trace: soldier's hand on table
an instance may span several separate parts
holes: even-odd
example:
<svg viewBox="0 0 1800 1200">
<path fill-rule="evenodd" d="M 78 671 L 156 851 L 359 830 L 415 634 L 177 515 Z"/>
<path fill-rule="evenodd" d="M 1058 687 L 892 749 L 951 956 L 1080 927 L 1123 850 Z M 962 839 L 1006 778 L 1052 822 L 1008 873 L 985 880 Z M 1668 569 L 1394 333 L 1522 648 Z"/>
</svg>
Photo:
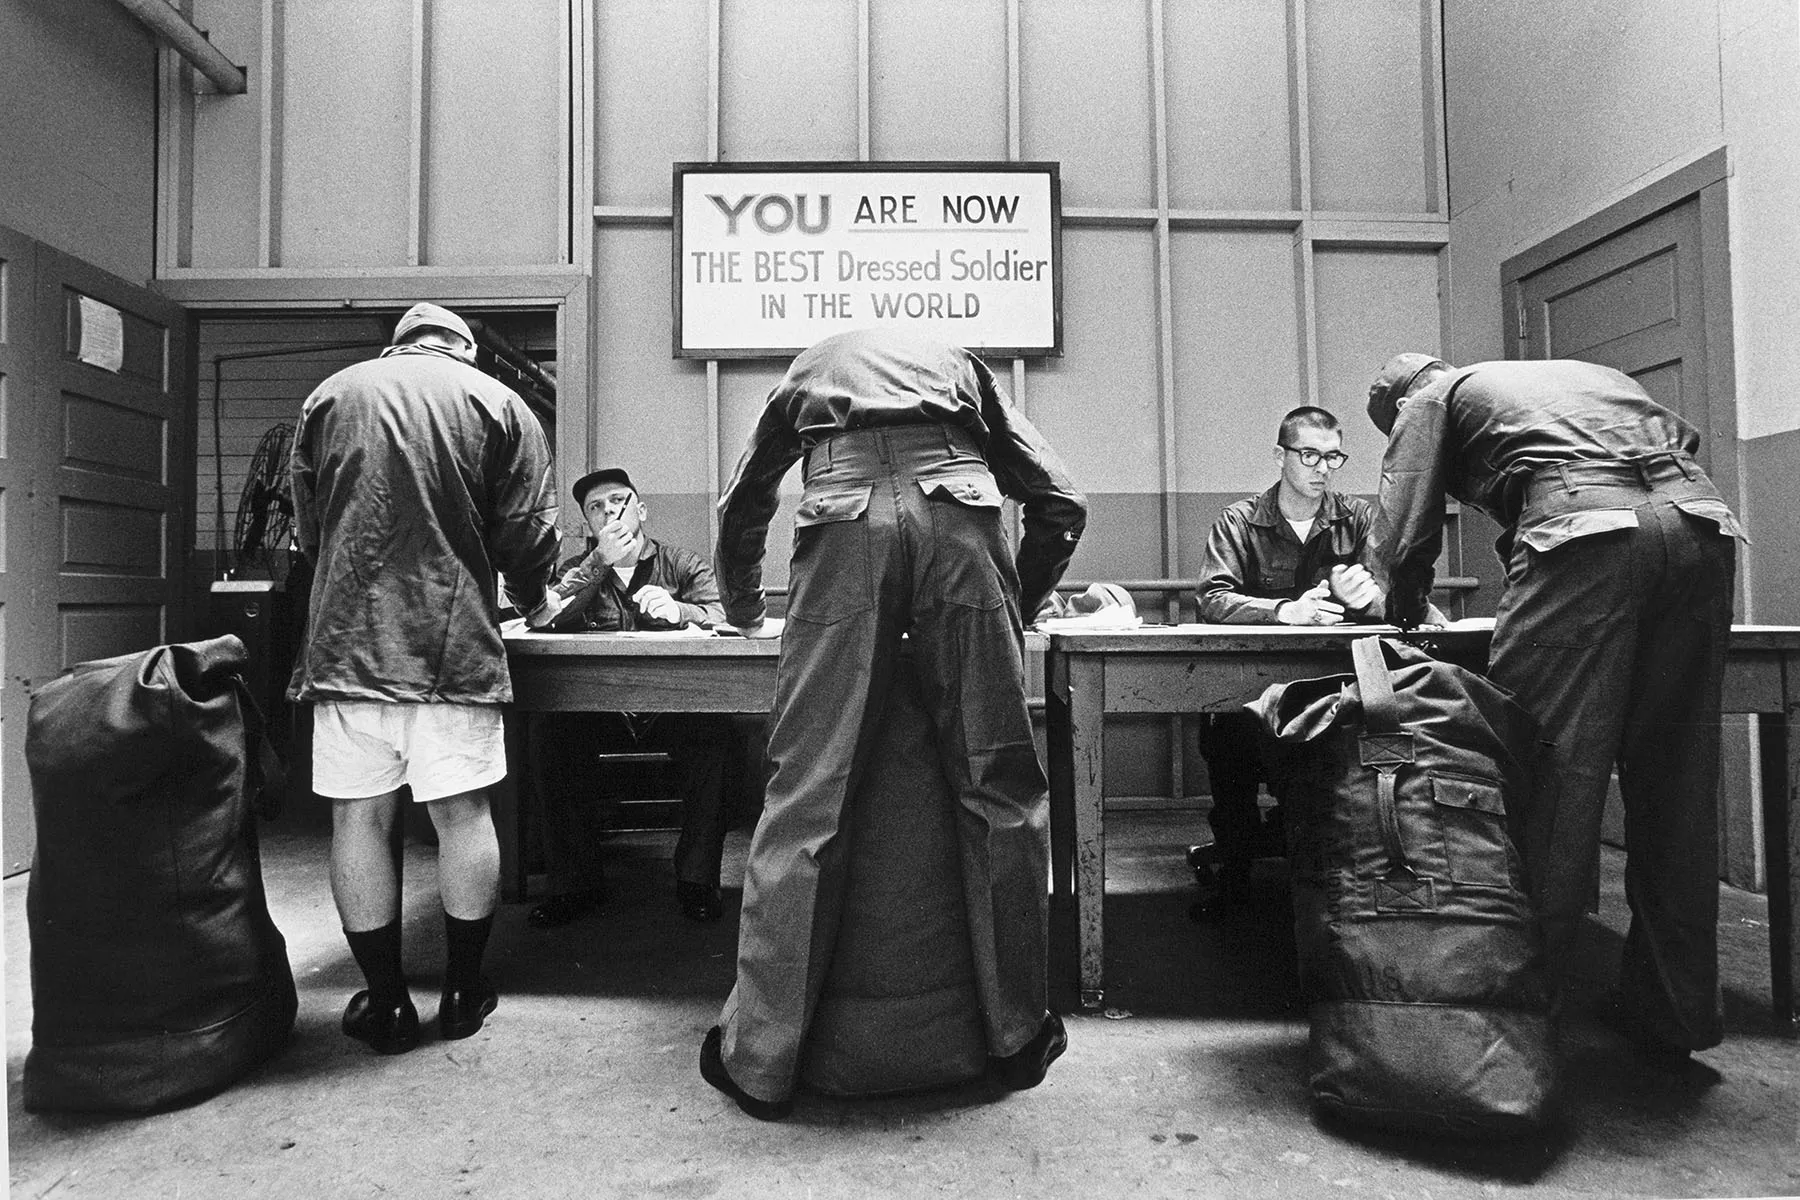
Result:
<svg viewBox="0 0 1800 1200">
<path fill-rule="evenodd" d="M 525 623 L 528 628 L 540 629 L 550 624 L 560 613 L 566 602 L 564 598 L 552 591 L 546 593 L 543 601 L 526 616 Z"/>
<path fill-rule="evenodd" d="M 734 630 L 742 636 L 754 639 L 766 639 L 780 636 L 785 622 L 780 618 L 766 618 L 754 625 L 748 626 L 736 626 L 728 625 L 724 627 Z"/>
<path fill-rule="evenodd" d="M 648 617 L 671 624 L 681 625 L 682 617 L 680 605 L 666 589 L 656 585 L 646 585 L 635 594 L 634 599 L 637 608 Z"/>
<path fill-rule="evenodd" d="M 1276 616 L 1281 623 L 1299 626 L 1334 625 L 1344 622 L 1344 607 L 1339 603 L 1331 599 L 1329 581 L 1323 580 L 1296 599 L 1284 603 L 1278 608 Z"/>
<path fill-rule="evenodd" d="M 1332 567 L 1327 580 L 1331 596 L 1347 610 L 1363 610 L 1378 602 L 1382 597 L 1381 590 L 1366 567 L 1358 563 L 1336 565 Z"/>
</svg>

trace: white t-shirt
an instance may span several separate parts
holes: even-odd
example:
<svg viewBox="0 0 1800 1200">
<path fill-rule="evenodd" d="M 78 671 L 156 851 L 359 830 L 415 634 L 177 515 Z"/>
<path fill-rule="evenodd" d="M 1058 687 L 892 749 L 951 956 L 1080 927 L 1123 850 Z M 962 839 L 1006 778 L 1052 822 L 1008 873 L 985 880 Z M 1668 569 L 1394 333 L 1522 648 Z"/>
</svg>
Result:
<svg viewBox="0 0 1800 1200">
<path fill-rule="evenodd" d="M 1284 518 L 1293 530 L 1298 540 L 1304 545 L 1314 519 L 1310 517 L 1297 520 Z"/>
</svg>

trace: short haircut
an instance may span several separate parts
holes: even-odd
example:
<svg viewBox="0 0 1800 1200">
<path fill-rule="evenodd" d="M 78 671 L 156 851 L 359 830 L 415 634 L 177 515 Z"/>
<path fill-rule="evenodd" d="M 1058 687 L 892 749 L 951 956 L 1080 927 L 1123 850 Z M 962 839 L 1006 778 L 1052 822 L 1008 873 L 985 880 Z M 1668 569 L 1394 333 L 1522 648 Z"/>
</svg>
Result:
<svg viewBox="0 0 1800 1200">
<path fill-rule="evenodd" d="M 1332 413 L 1319 407 L 1307 405 L 1294 408 L 1283 417 L 1278 430 L 1278 443 L 1286 447 L 1300 428 L 1310 428 L 1326 433 L 1340 430 L 1340 422 Z"/>
</svg>

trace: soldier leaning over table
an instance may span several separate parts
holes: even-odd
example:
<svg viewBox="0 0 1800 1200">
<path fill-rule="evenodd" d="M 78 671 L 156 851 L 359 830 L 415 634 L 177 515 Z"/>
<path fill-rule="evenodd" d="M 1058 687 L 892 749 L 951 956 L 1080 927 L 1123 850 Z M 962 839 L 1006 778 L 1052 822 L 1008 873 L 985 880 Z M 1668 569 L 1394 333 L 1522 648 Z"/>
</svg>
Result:
<svg viewBox="0 0 1800 1200">
<path fill-rule="evenodd" d="M 1368 414 L 1388 438 L 1375 532 L 1377 576 L 1389 580 L 1388 615 L 1403 628 L 1420 621 L 1439 547 L 1446 494 L 1481 510 L 1499 522 L 1506 583 L 1496 617 L 1489 672 L 1537 719 L 1546 745 L 1528 801 L 1509 816 L 1545 932 L 1552 969 L 1566 981 L 1579 965 L 1575 931 L 1597 891 L 1600 826 L 1611 771 L 1618 764 L 1627 842 L 1626 895 L 1632 913 L 1611 1020 L 1653 1063 L 1673 1067 L 1722 1039 L 1717 953 L 1717 813 L 1723 664 L 1732 617 L 1735 551 L 1742 529 L 1698 462 L 1699 433 L 1618 370 L 1574 360 L 1486 362 L 1459 369 L 1424 354 L 1402 354 L 1386 363 L 1370 390 Z"/>
<path fill-rule="evenodd" d="M 773 774 L 748 861 L 735 988 L 702 1045 L 700 1072 L 748 1113 L 767 1120 L 787 1113 L 810 1018 L 823 984 L 847 873 L 841 856 L 830 852 L 875 742 L 904 633 L 910 639 L 921 690 L 939 742 L 941 766 L 957 795 L 963 886 L 991 1077 L 1010 1090 L 1035 1086 L 1067 1044 L 1062 1019 L 1047 1009 L 1048 795 L 1034 747 L 1025 696 L 1022 615 L 1037 613 L 1064 571 L 1085 524 L 1086 506 L 1057 457 L 973 353 L 933 338 L 894 330 L 862 330 L 829 337 L 798 355 L 771 394 L 723 498 L 716 556 L 728 616 L 748 637 L 768 634 L 760 567 L 782 477 L 803 458 L 806 489 L 800 507 L 769 746 Z M 1023 534 L 1015 554 L 1005 530 L 1002 496 L 1020 501 Z"/>
</svg>

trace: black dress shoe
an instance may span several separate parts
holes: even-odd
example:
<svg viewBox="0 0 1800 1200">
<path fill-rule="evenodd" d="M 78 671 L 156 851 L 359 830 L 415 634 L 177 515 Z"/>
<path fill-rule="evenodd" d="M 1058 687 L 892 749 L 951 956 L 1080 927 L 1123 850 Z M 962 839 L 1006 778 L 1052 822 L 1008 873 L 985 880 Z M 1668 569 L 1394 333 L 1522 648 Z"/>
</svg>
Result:
<svg viewBox="0 0 1800 1200">
<path fill-rule="evenodd" d="M 724 908 L 721 888 L 716 884 L 711 885 L 677 880 L 676 889 L 678 904 L 683 916 L 697 922 L 710 922 L 719 920 L 723 914 Z"/>
<path fill-rule="evenodd" d="M 768 1121 L 783 1119 L 792 1112 L 793 1100 L 769 1101 L 761 1100 L 747 1093 L 732 1080 L 722 1061 L 722 1028 L 714 1025 L 703 1040 L 700 1055 L 700 1072 L 707 1082 L 733 1099 L 741 1110 L 756 1119 Z"/>
<path fill-rule="evenodd" d="M 1067 1034 L 1061 1017 L 1053 1011 L 1047 1012 L 1039 1031 L 1024 1047 L 1007 1057 L 989 1056 L 987 1066 L 989 1076 L 1011 1091 L 1024 1090 L 1034 1087 L 1044 1080 L 1048 1067 L 1067 1049 Z"/>
<path fill-rule="evenodd" d="M 497 1008 L 497 991 L 484 977 L 471 987 L 456 989 L 446 988 L 441 996 L 439 1012 L 439 1037 L 444 1040 L 457 1040 L 471 1036 L 482 1028 L 485 1018 Z"/>
<path fill-rule="evenodd" d="M 369 990 L 364 989 L 351 998 L 342 1018 L 342 1029 L 345 1034 L 368 1045 L 378 1053 L 390 1055 L 406 1052 L 416 1047 L 421 1040 L 417 1011 L 409 998 L 393 1005 L 379 1008 L 371 1003 Z"/>
<path fill-rule="evenodd" d="M 604 890 L 599 888 L 554 895 L 531 909 L 526 918 L 528 924 L 539 929 L 557 928 L 568 924 L 600 906 L 604 897 Z"/>
</svg>

